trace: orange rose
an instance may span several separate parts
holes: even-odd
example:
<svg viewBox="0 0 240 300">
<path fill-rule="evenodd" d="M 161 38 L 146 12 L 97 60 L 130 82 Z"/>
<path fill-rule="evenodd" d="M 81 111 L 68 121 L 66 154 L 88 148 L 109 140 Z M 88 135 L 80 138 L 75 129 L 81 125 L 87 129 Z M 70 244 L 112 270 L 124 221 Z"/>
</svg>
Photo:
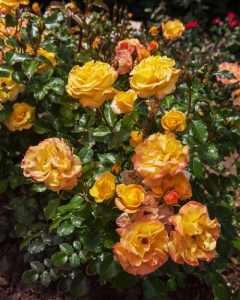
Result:
<svg viewBox="0 0 240 300">
<path fill-rule="evenodd" d="M 190 201 L 182 207 L 179 211 L 179 213 L 171 217 L 170 218 L 175 228 L 171 233 L 169 245 L 169 253 L 172 259 L 177 263 L 182 264 L 185 262 L 190 265 L 195 266 L 199 265 L 199 260 L 211 261 L 216 255 L 216 242 L 219 236 L 219 224 L 217 220 L 218 219 L 210 220 L 206 206 L 194 201 Z"/>
<path fill-rule="evenodd" d="M 4 14 L 8 14 L 12 11 L 10 10 L 15 10 L 19 8 L 20 5 L 27 5 L 29 4 L 29 0 L 0 0 L 0 13 Z"/>
<path fill-rule="evenodd" d="M 147 50 L 151 52 L 157 50 L 158 48 L 158 42 L 154 40 L 152 41 L 148 44 Z"/>
<path fill-rule="evenodd" d="M 234 79 L 222 79 L 218 76 L 217 75 L 217 80 L 222 82 L 225 85 L 230 85 L 238 83 L 240 80 L 240 67 L 238 63 L 232 63 L 224 62 L 219 65 L 219 71 L 228 71 L 232 73 L 235 77 Z"/>
<path fill-rule="evenodd" d="M 152 26 L 149 30 L 149 34 L 153 36 L 157 35 L 159 31 L 157 26 Z"/>
<path fill-rule="evenodd" d="M 182 131 L 185 129 L 186 125 L 186 117 L 182 112 L 174 110 L 172 110 L 168 112 L 161 118 L 161 124 L 164 129 L 171 131 Z"/>
<path fill-rule="evenodd" d="M 100 37 L 96 37 L 92 43 L 92 47 L 95 49 L 98 49 L 100 41 L 101 41 L 101 38 Z"/>
<path fill-rule="evenodd" d="M 185 27 L 183 23 L 179 20 L 175 19 L 177 20 L 170 20 L 164 23 L 162 23 L 162 29 L 164 38 L 168 40 L 175 40 L 181 37 L 184 31 L 185 31 Z"/>
<path fill-rule="evenodd" d="M 121 265 L 125 271 L 131 274 L 136 275 L 145 275 L 153 272 L 156 270 L 166 262 L 168 258 L 168 251 L 167 247 L 168 239 L 168 235 L 165 229 L 163 224 L 157 220 L 153 220 L 141 219 L 137 221 L 132 223 L 119 231 L 121 237 L 120 242 L 114 244 L 113 249 L 114 255 Z"/>
<path fill-rule="evenodd" d="M 142 143 L 138 145 L 135 149 L 135 154 L 132 160 L 134 166 L 134 170 L 138 172 L 144 179 L 144 183 L 149 186 L 156 186 L 161 178 L 168 174 L 174 176 L 180 172 L 188 165 L 189 159 L 189 146 L 183 146 L 180 141 L 176 140 L 175 135 L 171 134 L 165 134 L 157 133 L 150 136 Z"/>
<path fill-rule="evenodd" d="M 131 131 L 130 137 L 131 135 L 130 141 L 130 145 L 134 148 L 138 147 L 136 146 L 143 142 L 143 132 L 141 131 Z"/>
<path fill-rule="evenodd" d="M 123 184 L 119 184 L 116 188 L 116 192 L 118 197 L 115 198 L 115 203 L 118 209 L 128 213 L 134 213 L 138 210 L 140 205 L 142 204 L 145 199 L 146 192 L 142 186 L 135 184 L 131 184 L 127 185 Z"/>
<path fill-rule="evenodd" d="M 27 151 L 21 163 L 21 167 L 23 171 L 24 176 L 31 177 L 34 181 L 39 182 L 43 182 L 50 190 L 55 191 L 66 190 L 70 190 L 77 185 L 77 179 L 81 174 L 82 165 L 79 157 L 73 154 L 69 146 L 65 143 L 63 139 L 53 138 L 48 138 L 41 142 L 36 146 L 31 146 Z"/>
</svg>

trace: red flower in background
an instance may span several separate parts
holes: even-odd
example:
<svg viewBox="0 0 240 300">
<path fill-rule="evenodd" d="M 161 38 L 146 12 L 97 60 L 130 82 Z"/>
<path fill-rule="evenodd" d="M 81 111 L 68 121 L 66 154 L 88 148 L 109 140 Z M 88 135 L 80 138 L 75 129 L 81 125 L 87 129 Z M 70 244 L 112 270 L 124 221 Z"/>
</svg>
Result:
<svg viewBox="0 0 240 300">
<path fill-rule="evenodd" d="M 229 26 L 232 28 L 234 28 L 240 24 L 240 21 L 236 19 L 234 20 L 232 20 L 229 22 Z"/>
<path fill-rule="evenodd" d="M 187 29 L 191 29 L 196 28 L 200 26 L 198 22 L 196 21 L 190 21 L 186 23 L 185 24 L 185 28 Z"/>
<path fill-rule="evenodd" d="M 214 18 L 212 22 L 212 24 L 219 25 L 221 24 L 221 19 L 219 18 Z"/>
<path fill-rule="evenodd" d="M 232 12 L 228 12 L 226 18 L 229 20 L 233 20 L 236 16 L 236 14 Z"/>
</svg>

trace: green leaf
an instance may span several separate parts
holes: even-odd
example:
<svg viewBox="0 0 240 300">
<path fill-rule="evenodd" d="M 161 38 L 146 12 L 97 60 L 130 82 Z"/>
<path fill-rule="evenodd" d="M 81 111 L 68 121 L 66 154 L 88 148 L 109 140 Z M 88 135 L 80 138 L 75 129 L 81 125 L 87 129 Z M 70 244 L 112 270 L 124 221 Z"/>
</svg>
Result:
<svg viewBox="0 0 240 300">
<path fill-rule="evenodd" d="M 13 64 L 17 62 L 24 62 L 24 61 L 32 59 L 32 57 L 30 55 L 26 54 L 24 54 L 14 53 L 11 58 L 11 62 L 9 63 Z"/>
<path fill-rule="evenodd" d="M 22 278 L 24 283 L 29 284 L 31 284 L 37 281 L 39 277 L 39 275 L 36 271 L 31 269 L 32 270 L 28 270 L 23 273 L 23 277 Z"/>
<path fill-rule="evenodd" d="M 100 275 L 102 279 L 107 280 L 108 280 L 115 277 L 121 269 L 120 268 L 119 263 L 115 260 L 114 259 L 112 255 L 105 255 L 105 256 L 102 263 L 100 265 Z"/>
<path fill-rule="evenodd" d="M 45 192 L 47 189 L 47 187 L 43 184 L 34 184 L 31 189 L 33 191 L 41 193 L 41 192 Z"/>
<path fill-rule="evenodd" d="M 83 164 L 87 164 L 87 163 L 91 162 L 92 158 L 94 153 L 92 149 L 87 146 L 86 146 L 82 148 L 79 153 L 80 158 Z"/>
<path fill-rule="evenodd" d="M 45 244 L 42 240 L 38 239 L 36 239 L 30 243 L 28 248 L 28 252 L 31 252 L 29 253 L 34 254 L 42 252 L 45 248 Z"/>
<path fill-rule="evenodd" d="M 52 257 L 52 262 L 54 266 L 59 267 L 65 264 L 68 260 L 68 255 L 64 254 L 66 253 L 60 252 L 56 252 L 58 253 L 54 253 Z"/>
<path fill-rule="evenodd" d="M 72 224 L 76 227 L 81 227 L 82 224 L 85 219 L 81 217 L 73 215 L 71 218 L 71 220 Z"/>
<path fill-rule="evenodd" d="M 36 71 L 38 67 L 38 63 L 39 64 L 37 61 L 31 60 L 33 61 L 26 61 L 23 66 L 24 73 L 30 80 L 31 78 Z"/>
<path fill-rule="evenodd" d="M 147 300 L 152 300 L 167 299 L 166 297 L 166 293 L 165 284 L 159 279 L 155 277 L 151 276 L 144 278 L 143 283 L 143 287 L 144 299 Z"/>
<path fill-rule="evenodd" d="M 110 129 L 106 126 L 104 125 L 100 125 L 100 126 L 94 129 L 93 132 L 93 136 L 96 137 L 103 137 L 109 134 L 110 133 L 111 133 Z"/>
<path fill-rule="evenodd" d="M 6 190 L 8 186 L 8 179 L 6 178 L 1 178 L 0 181 L 0 194 L 3 194 Z"/>
<path fill-rule="evenodd" d="M 18 23 L 18 18 L 13 15 L 9 14 L 8 13 L 5 17 L 5 23 L 6 27 L 13 27 L 17 25 Z"/>
<path fill-rule="evenodd" d="M 204 174 L 204 171 L 203 166 L 199 158 L 199 157 L 194 156 L 196 157 L 193 157 L 192 162 L 192 169 L 193 175 L 197 178 L 202 178 Z"/>
<path fill-rule="evenodd" d="M 69 255 L 73 254 L 74 250 L 72 246 L 70 244 L 66 243 L 62 243 L 61 245 L 60 243 L 60 247 L 59 245 L 61 252 L 62 252 L 68 255 Z"/>
<path fill-rule="evenodd" d="M 126 289 L 133 286 L 137 284 L 138 280 L 138 277 L 127 273 L 125 272 L 120 271 L 114 279 L 113 277 L 112 286 L 113 288 L 120 289 Z"/>
<path fill-rule="evenodd" d="M 32 261 L 30 264 L 31 268 L 35 271 L 39 273 L 42 273 L 45 269 L 44 265 L 39 261 Z"/>
<path fill-rule="evenodd" d="M 71 286 L 71 293 L 72 293 L 74 297 L 81 298 L 84 296 L 88 294 L 89 290 L 89 284 L 87 278 L 81 273 L 79 273 L 73 280 Z"/>
<path fill-rule="evenodd" d="M 107 104 L 106 102 L 104 110 L 104 114 L 105 118 L 110 126 L 113 126 L 117 119 L 117 117 L 115 113 L 112 112 L 114 111 L 112 111 L 110 106 L 108 102 Z"/>
<path fill-rule="evenodd" d="M 40 278 L 41 284 L 46 287 L 48 287 L 49 283 L 50 285 L 51 280 L 51 276 L 48 271 L 44 271 L 41 275 Z"/>
<path fill-rule="evenodd" d="M 214 144 L 209 144 L 211 145 L 202 145 L 198 147 L 198 153 L 200 158 L 203 163 L 214 164 L 218 159 L 218 150 Z"/>
<path fill-rule="evenodd" d="M 57 209 L 60 203 L 60 199 L 59 198 L 55 198 L 55 199 L 50 200 L 48 203 L 47 207 L 44 208 L 44 212 L 46 220 L 48 221 L 50 219 L 54 219 L 55 215 L 56 217 Z"/>
<path fill-rule="evenodd" d="M 201 143 L 205 143 L 207 141 L 208 137 L 208 133 L 206 125 L 200 120 L 194 120 L 190 123 L 192 123 L 192 130 L 194 138 Z"/>
<path fill-rule="evenodd" d="M 80 258 L 78 254 L 74 253 L 73 253 L 69 259 L 70 264 L 72 268 L 76 268 L 79 267 L 80 263 Z"/>
<path fill-rule="evenodd" d="M 73 244 L 74 249 L 79 250 L 81 249 L 81 245 L 80 241 L 74 241 Z"/>
<path fill-rule="evenodd" d="M 70 234 L 74 231 L 74 225 L 68 221 L 65 221 L 58 227 L 57 232 L 60 236 L 66 236 Z"/>
</svg>

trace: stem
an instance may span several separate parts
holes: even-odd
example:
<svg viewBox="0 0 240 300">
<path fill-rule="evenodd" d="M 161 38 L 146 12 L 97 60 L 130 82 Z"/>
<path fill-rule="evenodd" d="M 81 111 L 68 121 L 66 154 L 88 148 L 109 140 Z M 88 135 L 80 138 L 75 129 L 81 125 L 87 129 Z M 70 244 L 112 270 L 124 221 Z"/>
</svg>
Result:
<svg viewBox="0 0 240 300">
<path fill-rule="evenodd" d="M 191 112 L 192 100 L 192 88 L 193 87 L 189 86 L 189 100 L 188 105 L 187 118 L 189 118 L 190 110 Z"/>
</svg>

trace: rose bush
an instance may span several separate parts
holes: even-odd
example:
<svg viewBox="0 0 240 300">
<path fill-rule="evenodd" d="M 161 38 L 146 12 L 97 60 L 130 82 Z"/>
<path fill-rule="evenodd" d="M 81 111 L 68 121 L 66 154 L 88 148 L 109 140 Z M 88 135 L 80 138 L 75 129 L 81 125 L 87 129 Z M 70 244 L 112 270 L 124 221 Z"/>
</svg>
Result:
<svg viewBox="0 0 240 300">
<path fill-rule="evenodd" d="M 239 260 L 240 241 L 238 236 L 240 213 L 237 204 L 239 177 L 239 160 L 234 162 L 235 171 L 230 173 L 223 162 L 225 157 L 230 156 L 238 148 L 240 118 L 238 113 L 239 81 L 239 53 L 236 48 L 240 35 L 236 17 L 213 23 L 208 30 L 194 20 L 179 20 L 160 15 L 160 21 L 137 27 L 121 9 L 111 17 L 105 4 L 100 1 L 89 1 L 84 5 L 53 3 L 43 13 L 37 4 L 30 6 L 27 1 L 0 1 L 1 20 L 0 111 L 1 132 L 0 147 L 0 190 L 1 198 L 0 223 L 0 242 L 7 242 L 13 238 L 18 241 L 25 266 L 23 281 L 30 284 L 39 281 L 43 286 L 56 285 L 62 293 L 69 293 L 76 298 L 96 299 L 95 282 L 119 290 L 141 285 L 141 299 L 151 300 L 168 298 L 171 293 L 185 286 L 192 277 L 211 287 L 215 299 L 236 299 L 240 293 L 224 281 L 223 274 L 229 262 Z M 0 264 L 11 269 L 11 257 L 5 252 Z"/>
</svg>

